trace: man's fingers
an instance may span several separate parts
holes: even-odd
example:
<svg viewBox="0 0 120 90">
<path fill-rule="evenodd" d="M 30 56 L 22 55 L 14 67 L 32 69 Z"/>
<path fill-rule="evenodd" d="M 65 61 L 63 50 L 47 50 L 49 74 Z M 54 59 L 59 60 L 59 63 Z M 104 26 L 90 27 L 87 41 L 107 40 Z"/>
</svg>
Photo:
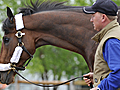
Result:
<svg viewBox="0 0 120 90">
<path fill-rule="evenodd" d="M 84 76 L 85 77 L 90 75 L 88 74 L 86 74 L 82 76 Z"/>
<path fill-rule="evenodd" d="M 91 80 L 89 79 L 84 79 L 87 84 L 91 83 Z"/>
</svg>

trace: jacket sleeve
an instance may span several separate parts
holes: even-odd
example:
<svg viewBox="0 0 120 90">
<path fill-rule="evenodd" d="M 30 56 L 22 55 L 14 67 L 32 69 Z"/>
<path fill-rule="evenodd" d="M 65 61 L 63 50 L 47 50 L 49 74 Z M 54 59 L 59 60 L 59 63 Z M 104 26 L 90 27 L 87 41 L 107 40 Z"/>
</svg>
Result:
<svg viewBox="0 0 120 90">
<path fill-rule="evenodd" d="M 114 38 L 110 38 L 112 39 L 107 40 L 104 46 L 103 51 L 103 55 L 104 59 L 107 63 L 109 67 L 112 72 L 109 74 L 107 78 L 103 79 L 99 85 L 97 86 L 102 90 L 118 90 L 116 89 L 120 88 L 120 40 Z"/>
</svg>

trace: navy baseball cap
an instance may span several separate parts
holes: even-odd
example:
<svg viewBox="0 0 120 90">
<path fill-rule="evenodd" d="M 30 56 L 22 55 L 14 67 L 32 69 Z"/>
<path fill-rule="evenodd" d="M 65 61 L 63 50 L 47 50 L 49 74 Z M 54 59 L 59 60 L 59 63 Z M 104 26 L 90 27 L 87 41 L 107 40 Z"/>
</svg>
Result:
<svg viewBox="0 0 120 90">
<path fill-rule="evenodd" d="M 93 14 L 97 12 L 98 12 L 108 15 L 113 16 L 117 16 L 118 12 L 118 7 L 113 1 L 109 0 L 97 0 L 92 6 L 84 7 L 83 8 L 83 12 L 87 14 Z"/>
</svg>

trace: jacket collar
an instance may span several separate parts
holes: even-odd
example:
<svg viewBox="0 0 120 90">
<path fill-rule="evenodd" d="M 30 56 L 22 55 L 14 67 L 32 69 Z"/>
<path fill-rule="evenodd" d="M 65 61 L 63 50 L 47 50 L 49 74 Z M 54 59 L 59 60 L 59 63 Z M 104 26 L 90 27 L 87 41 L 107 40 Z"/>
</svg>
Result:
<svg viewBox="0 0 120 90">
<path fill-rule="evenodd" d="M 97 42 L 100 42 L 101 40 L 108 31 L 113 28 L 120 25 L 119 24 L 117 21 L 117 19 L 116 19 L 112 21 L 99 32 L 92 37 L 91 39 Z"/>
</svg>

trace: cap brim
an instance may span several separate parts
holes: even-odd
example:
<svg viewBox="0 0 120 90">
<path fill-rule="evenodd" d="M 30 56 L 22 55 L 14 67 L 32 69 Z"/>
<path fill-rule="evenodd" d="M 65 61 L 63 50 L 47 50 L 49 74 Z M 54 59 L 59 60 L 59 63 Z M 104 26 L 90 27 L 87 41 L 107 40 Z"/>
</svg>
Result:
<svg viewBox="0 0 120 90">
<path fill-rule="evenodd" d="M 83 7 L 83 12 L 87 14 L 92 14 L 97 13 L 91 8 L 93 7 Z"/>
</svg>

